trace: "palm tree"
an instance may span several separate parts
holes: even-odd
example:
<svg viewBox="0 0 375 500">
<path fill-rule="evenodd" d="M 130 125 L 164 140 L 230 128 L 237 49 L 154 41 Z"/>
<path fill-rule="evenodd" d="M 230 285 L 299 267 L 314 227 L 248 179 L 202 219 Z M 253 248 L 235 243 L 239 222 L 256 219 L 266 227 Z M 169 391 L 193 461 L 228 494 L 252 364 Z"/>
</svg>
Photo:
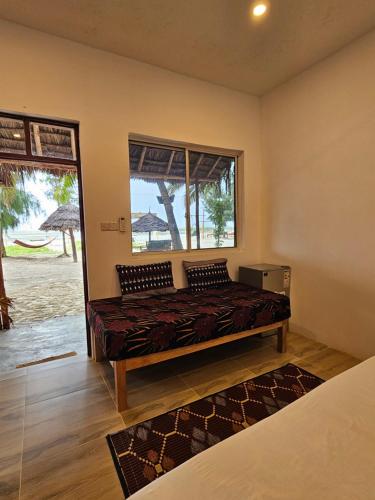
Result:
<svg viewBox="0 0 375 500">
<path fill-rule="evenodd" d="M 178 227 L 176 221 L 172 204 L 171 199 L 171 195 L 178 190 L 181 186 L 181 184 L 170 184 L 168 188 L 163 180 L 157 180 L 157 183 L 163 203 L 165 208 L 170 234 L 171 234 L 173 250 L 182 250 L 183 248 L 181 238 Z"/>
<path fill-rule="evenodd" d="M 0 186 L 0 242 L 1 256 L 6 258 L 6 251 L 4 243 L 4 231 L 15 228 L 22 222 L 28 219 L 32 213 L 33 214 L 37 215 L 41 210 L 39 202 L 35 196 L 25 191 L 22 179 L 14 175 L 10 186 Z"/>
<path fill-rule="evenodd" d="M 77 179 L 77 175 L 73 173 L 57 176 L 50 174 L 46 175 L 45 182 L 51 187 L 46 193 L 47 197 L 56 201 L 58 207 L 70 204 L 77 204 L 78 200 Z M 61 231 L 63 240 L 63 252 L 62 256 L 69 256 L 66 244 L 66 235 L 65 231 Z"/>
</svg>

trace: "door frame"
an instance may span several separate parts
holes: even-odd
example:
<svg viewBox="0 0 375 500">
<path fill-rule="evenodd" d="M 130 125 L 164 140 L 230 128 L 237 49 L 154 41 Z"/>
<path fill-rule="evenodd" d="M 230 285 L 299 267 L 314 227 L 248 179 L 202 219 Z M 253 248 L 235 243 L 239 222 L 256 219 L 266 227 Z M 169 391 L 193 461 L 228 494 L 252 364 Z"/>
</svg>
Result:
<svg viewBox="0 0 375 500">
<path fill-rule="evenodd" d="M 84 298 L 86 331 L 87 353 L 91 357 L 91 342 L 90 329 L 87 316 L 86 307 L 89 299 L 86 246 L 85 220 L 81 157 L 80 152 L 80 133 L 79 122 L 66 120 L 57 120 L 38 116 L 4 112 L 0 111 L 0 117 L 23 121 L 25 137 L 26 154 L 6 153 L 0 152 L 0 160 L 11 160 L 29 162 L 40 164 L 53 164 L 74 168 L 77 174 L 80 221 L 81 242 L 82 264 L 84 292 Z M 76 155 L 76 160 L 71 160 L 33 155 L 31 147 L 31 135 L 30 122 L 35 122 L 41 125 L 55 125 L 59 127 L 67 127 L 74 130 L 74 135 Z"/>
</svg>

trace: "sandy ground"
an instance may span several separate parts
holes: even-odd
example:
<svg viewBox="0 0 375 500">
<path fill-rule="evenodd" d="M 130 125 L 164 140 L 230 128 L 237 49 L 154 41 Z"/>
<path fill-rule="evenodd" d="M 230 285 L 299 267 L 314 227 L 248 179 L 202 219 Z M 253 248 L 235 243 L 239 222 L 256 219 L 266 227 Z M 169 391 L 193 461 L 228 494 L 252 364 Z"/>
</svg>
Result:
<svg viewBox="0 0 375 500">
<path fill-rule="evenodd" d="M 6 292 L 7 296 L 14 299 L 14 307 L 9 311 L 16 327 L 56 317 L 81 314 L 84 310 L 84 303 L 82 269 L 81 262 L 74 263 L 71 257 L 44 257 L 31 258 L 9 257 L 3 259 Z"/>
</svg>

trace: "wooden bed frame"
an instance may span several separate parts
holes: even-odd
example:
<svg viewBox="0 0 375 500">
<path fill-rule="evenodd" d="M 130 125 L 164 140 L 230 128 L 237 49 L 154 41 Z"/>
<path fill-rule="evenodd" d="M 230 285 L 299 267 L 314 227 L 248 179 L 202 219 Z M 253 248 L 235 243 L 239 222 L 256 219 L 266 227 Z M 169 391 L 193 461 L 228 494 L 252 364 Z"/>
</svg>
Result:
<svg viewBox="0 0 375 500">
<path fill-rule="evenodd" d="M 265 326 L 237 333 L 231 334 L 199 343 L 173 349 L 118 361 L 110 361 L 114 369 L 115 379 L 115 390 L 117 411 L 121 412 L 127 409 L 126 372 L 135 369 L 193 353 L 202 350 L 268 331 L 277 330 L 277 348 L 278 352 L 282 353 L 286 351 L 286 341 L 288 320 L 286 320 Z M 91 329 L 92 351 L 92 357 L 97 363 L 106 359 L 102 349 L 96 340 L 96 336 Z"/>
</svg>

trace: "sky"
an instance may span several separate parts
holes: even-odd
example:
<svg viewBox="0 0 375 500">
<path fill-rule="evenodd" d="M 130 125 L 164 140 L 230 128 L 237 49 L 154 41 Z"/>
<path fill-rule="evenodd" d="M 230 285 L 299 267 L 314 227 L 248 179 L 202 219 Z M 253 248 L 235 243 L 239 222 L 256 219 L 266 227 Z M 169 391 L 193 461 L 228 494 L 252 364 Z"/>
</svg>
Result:
<svg viewBox="0 0 375 500">
<path fill-rule="evenodd" d="M 33 215 L 26 221 L 22 223 L 17 227 L 17 231 L 37 230 L 50 214 L 54 212 L 58 208 L 57 203 L 53 200 L 50 199 L 45 195 L 49 188 L 47 184 L 42 180 L 45 178 L 45 174 L 41 173 L 37 173 L 35 181 L 29 179 L 25 180 L 25 190 L 29 193 L 33 194 L 39 201 L 42 208 L 41 214 L 37 215 Z"/>
</svg>

